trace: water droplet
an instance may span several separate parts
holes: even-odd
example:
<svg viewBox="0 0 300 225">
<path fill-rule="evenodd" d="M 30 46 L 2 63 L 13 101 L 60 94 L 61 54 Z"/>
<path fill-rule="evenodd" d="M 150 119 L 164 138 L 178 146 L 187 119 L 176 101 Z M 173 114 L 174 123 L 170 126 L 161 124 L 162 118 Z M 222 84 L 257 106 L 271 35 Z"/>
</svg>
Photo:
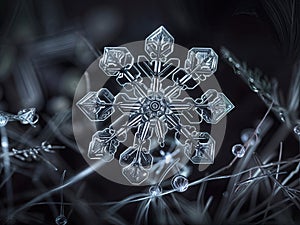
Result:
<svg viewBox="0 0 300 225">
<path fill-rule="evenodd" d="M 256 93 L 260 91 L 260 89 L 258 88 L 253 80 L 249 80 L 249 82 L 248 80 L 249 86 L 252 90 L 252 91 L 256 92 Z"/>
<path fill-rule="evenodd" d="M 149 189 L 149 192 L 152 197 L 160 196 L 161 192 L 162 194 L 162 189 L 160 185 L 154 185 L 153 187 L 152 185 Z"/>
<path fill-rule="evenodd" d="M 245 155 L 246 149 L 244 146 L 245 145 L 239 144 L 237 144 L 232 147 L 232 151 L 233 155 L 239 158 L 241 158 Z"/>
<path fill-rule="evenodd" d="M 255 135 L 255 130 L 253 129 L 246 129 L 241 132 L 241 141 L 245 144 L 246 142 L 248 146 L 252 146 L 256 144 L 258 142 L 259 138 L 258 134 L 256 133 Z"/>
<path fill-rule="evenodd" d="M 67 218 L 63 215 L 58 215 L 60 216 L 56 217 L 55 221 L 57 225 L 66 225 L 68 221 L 67 222 Z"/>
<path fill-rule="evenodd" d="M 286 119 L 284 111 L 280 110 L 282 111 L 279 111 L 279 116 L 281 121 L 284 122 L 286 121 Z"/>
<path fill-rule="evenodd" d="M 187 190 L 188 186 L 189 183 L 187 178 L 181 175 L 177 175 L 179 176 L 175 176 L 172 180 L 172 185 L 173 189 L 179 192 L 183 192 Z"/>
<path fill-rule="evenodd" d="M 0 115 L 0 127 L 4 127 L 7 123 L 8 122 L 8 118 L 6 116 Z"/>
<path fill-rule="evenodd" d="M 300 124 L 297 124 L 294 128 L 294 133 L 300 137 Z"/>
</svg>

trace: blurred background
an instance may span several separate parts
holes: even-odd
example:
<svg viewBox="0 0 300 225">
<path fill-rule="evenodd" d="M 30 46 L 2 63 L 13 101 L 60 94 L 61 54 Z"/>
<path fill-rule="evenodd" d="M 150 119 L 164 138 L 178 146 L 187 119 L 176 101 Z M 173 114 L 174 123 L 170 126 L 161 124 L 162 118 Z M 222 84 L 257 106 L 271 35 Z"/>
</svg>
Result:
<svg viewBox="0 0 300 225">
<path fill-rule="evenodd" d="M 90 0 L 80 1 L 58 0 L 47 1 L 29 0 L 0 0 L 0 110 L 16 114 L 21 108 L 36 107 L 41 120 L 35 128 L 14 123 L 6 125 L 10 146 L 21 149 L 39 145 L 46 140 L 53 144 L 67 147 L 47 156 L 50 162 L 58 168 L 57 172 L 42 161 L 26 163 L 14 159 L 14 173 L 11 185 L 13 192 L 13 202 L 7 201 L 5 188 L 0 189 L 1 218 L 5 218 L 8 207 L 15 209 L 23 205 L 34 197 L 58 185 L 63 170 L 67 169 L 66 178 L 78 173 L 88 166 L 78 151 L 73 136 L 71 113 L 73 97 L 78 82 L 85 70 L 102 53 L 104 46 L 116 46 L 135 41 L 142 40 L 158 27 L 162 25 L 173 35 L 177 44 L 190 48 L 195 46 L 212 47 L 221 57 L 220 48 L 224 46 L 240 59 L 246 62 L 249 68 L 259 68 L 266 76 L 277 80 L 283 102 L 289 92 L 292 75 L 299 58 L 299 15 L 300 6 L 298 1 L 282 0 L 229 0 L 225 1 L 209 0 L 187 1 L 176 0 L 152 1 Z M 214 165 L 201 173 L 196 170 L 190 176 L 191 180 L 201 177 L 207 173 L 228 164 L 233 157 L 231 153 L 231 146 L 240 142 L 240 135 L 243 129 L 254 127 L 268 109 L 262 101 L 233 71 L 219 56 L 219 63 L 216 75 L 223 91 L 236 107 L 227 117 L 227 131 L 222 147 Z M 97 202 L 118 201 L 130 195 L 148 190 L 144 187 L 125 186 L 113 183 L 94 173 L 65 190 L 65 201 L 70 202 L 74 199 L 82 199 L 82 205 L 74 207 L 66 205 L 65 210 L 70 224 L 110 224 L 102 216 L 100 207 L 91 207 L 85 202 Z M 290 133 L 291 127 L 286 128 L 280 134 L 275 133 L 283 123 L 271 113 L 272 126 L 261 145 L 271 147 L 277 152 L 279 142 L 284 140 L 284 157 L 292 156 L 298 149 L 297 139 Z M 54 204 L 30 207 L 17 216 L 16 224 L 55 224 L 55 219 L 59 212 L 59 206 Z M 226 186 L 226 181 L 216 181 L 210 183 L 207 189 L 207 196 L 213 195 L 217 200 L 222 194 L 222 188 Z M 127 221 L 132 221 L 137 209 L 137 205 L 131 205 L 118 213 Z M 192 198 L 198 193 L 194 187 L 182 195 L 187 199 Z M 55 202 L 60 200 L 59 195 L 55 194 L 46 201 Z M 277 139 L 271 138 L 276 134 Z"/>
</svg>

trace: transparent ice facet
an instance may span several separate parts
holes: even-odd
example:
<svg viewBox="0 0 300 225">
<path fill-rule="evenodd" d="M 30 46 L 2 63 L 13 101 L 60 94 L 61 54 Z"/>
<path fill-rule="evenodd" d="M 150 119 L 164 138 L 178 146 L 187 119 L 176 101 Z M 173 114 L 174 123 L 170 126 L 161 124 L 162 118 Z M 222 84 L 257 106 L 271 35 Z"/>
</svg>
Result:
<svg viewBox="0 0 300 225">
<path fill-rule="evenodd" d="M 246 149 L 244 145 L 240 144 L 237 144 L 232 147 L 232 151 L 233 155 L 239 158 L 241 158 L 245 155 L 246 151 Z"/>
<path fill-rule="evenodd" d="M 197 77 L 196 79 L 191 75 L 193 74 L 187 73 L 189 72 L 183 69 L 180 69 L 173 74 L 172 78 L 174 82 L 185 90 L 186 89 L 192 89 L 196 88 L 199 84 L 200 83 Z"/>
<path fill-rule="evenodd" d="M 142 150 L 137 147 L 129 147 L 128 149 L 123 152 L 120 156 L 119 162 L 121 166 L 129 166 L 127 165 L 134 163 L 132 162 L 137 162 L 144 168 L 149 168 L 152 166 L 153 158 L 151 154 L 146 152 Z"/>
<path fill-rule="evenodd" d="M 101 104 L 100 105 L 100 109 L 98 112 L 98 119 L 102 121 L 107 119 L 114 111 L 113 105 L 112 104 L 114 101 L 114 97 L 112 93 L 107 89 L 105 88 L 101 88 L 98 92 L 97 94 L 98 98 L 99 99 Z"/>
<path fill-rule="evenodd" d="M 234 107 L 234 106 L 224 94 L 212 89 L 210 89 L 204 93 L 201 97 L 201 99 L 196 99 L 196 110 L 201 117 L 208 123 L 215 124 L 217 123 L 231 111 Z"/>
<path fill-rule="evenodd" d="M 195 164 L 211 164 L 214 162 L 215 146 L 215 142 L 213 138 L 206 132 L 199 132 L 194 136 L 192 140 L 190 140 L 190 144 L 186 145 L 185 148 L 185 153 L 190 160 Z"/>
<path fill-rule="evenodd" d="M 121 86 L 126 87 L 131 87 L 132 90 L 131 83 L 134 81 L 141 81 L 140 72 L 133 66 L 131 67 L 127 66 L 120 70 L 119 74 L 118 72 L 118 77 L 116 79 L 117 83 Z M 127 83 L 127 86 L 126 85 Z"/>
<path fill-rule="evenodd" d="M 126 47 L 106 47 L 105 46 L 103 55 L 99 62 L 99 67 L 109 76 L 118 76 L 121 70 L 127 70 L 131 68 L 133 64 L 134 60 L 133 56 L 132 55 Z"/>
<path fill-rule="evenodd" d="M 116 97 L 116 103 L 117 101 L 116 107 L 118 110 L 125 114 L 129 114 L 133 111 L 136 111 L 140 109 L 142 104 L 141 103 L 139 100 L 138 102 L 136 98 L 129 97 L 126 93 L 119 93 Z"/>
<path fill-rule="evenodd" d="M 164 62 L 167 58 L 173 51 L 174 45 L 174 39 L 172 35 L 162 26 L 161 26 L 146 38 L 145 43 L 145 52 L 149 55 L 151 59 Z"/>
<path fill-rule="evenodd" d="M 178 175 L 174 177 L 173 178 L 171 182 L 171 186 L 172 184 L 173 189 L 179 192 L 183 192 L 187 190 L 188 189 L 188 185 L 189 183 L 187 178 L 181 175 Z"/>
<path fill-rule="evenodd" d="M 138 163 L 136 162 L 134 162 L 132 163 L 126 167 L 123 168 L 122 171 L 123 174 L 128 181 L 132 184 L 136 185 L 140 184 L 145 181 L 148 177 L 149 176 L 149 172 L 145 169 Z"/>
<path fill-rule="evenodd" d="M 298 124 L 293 128 L 295 129 L 293 129 L 295 134 L 300 137 L 300 124 Z"/>
<path fill-rule="evenodd" d="M 165 115 L 166 119 L 166 123 L 168 127 L 169 130 L 176 129 L 174 130 L 179 129 L 180 125 L 180 121 L 179 116 L 176 115 L 172 113 L 168 114 Z"/>
<path fill-rule="evenodd" d="M 194 79 L 200 81 L 204 81 L 208 77 L 212 75 L 217 70 L 218 56 L 211 48 L 191 48 L 188 52 L 186 61 L 185 62 L 185 69 L 187 73 L 191 74 Z"/>
<path fill-rule="evenodd" d="M 91 159 L 101 159 L 108 162 L 112 160 L 119 144 L 119 142 L 116 137 L 113 136 L 114 132 L 112 129 L 108 128 L 105 129 L 94 134 L 91 142 L 90 143 L 88 153 L 88 157 Z"/>
<path fill-rule="evenodd" d="M 112 104 L 114 101 L 114 97 L 109 90 L 105 88 L 101 88 L 98 92 L 89 92 L 79 101 L 78 101 L 77 105 L 82 112 L 92 121 L 103 121 L 107 119 L 114 111 L 113 104 Z"/>
<path fill-rule="evenodd" d="M 88 92 L 77 104 L 77 105 L 82 112 L 92 121 L 97 121 L 97 113 L 99 110 L 100 106 L 100 100 L 98 99 L 97 92 Z"/>
<path fill-rule="evenodd" d="M 162 120 L 158 119 L 157 121 L 156 119 L 155 130 L 156 134 L 158 143 L 161 145 L 159 146 L 163 146 L 165 141 L 165 137 L 168 130 L 167 127 L 166 123 Z"/>
</svg>

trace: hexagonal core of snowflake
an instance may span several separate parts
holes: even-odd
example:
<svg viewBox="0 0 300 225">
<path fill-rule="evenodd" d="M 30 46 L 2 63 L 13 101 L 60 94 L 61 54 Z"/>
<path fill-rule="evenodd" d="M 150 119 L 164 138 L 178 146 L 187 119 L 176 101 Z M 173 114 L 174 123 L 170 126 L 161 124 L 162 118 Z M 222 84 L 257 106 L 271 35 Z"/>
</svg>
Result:
<svg viewBox="0 0 300 225">
<path fill-rule="evenodd" d="M 164 27 L 160 27 L 145 39 L 145 52 L 148 56 L 139 56 L 135 64 L 132 55 L 126 47 L 115 47 L 105 48 L 104 53 L 99 63 L 99 67 L 107 76 L 114 77 L 123 90 L 114 96 L 108 88 L 101 88 L 97 91 L 87 93 L 77 104 L 81 111 L 92 121 L 104 121 L 114 113 L 120 113 L 117 119 L 111 123 L 109 127 L 99 131 L 94 135 L 89 147 L 89 159 L 111 161 L 120 143 L 124 143 L 127 139 L 127 132 L 134 131 L 134 141 L 120 156 L 119 164 L 123 167 L 122 173 L 131 184 L 140 184 L 147 180 L 153 166 L 153 146 L 156 142 L 163 148 L 166 141 L 166 136 L 169 131 L 173 132 L 173 139 L 176 140 L 175 150 L 184 152 L 193 164 L 211 164 L 214 160 L 215 142 L 212 136 L 205 132 L 198 132 L 195 125 L 200 124 L 203 120 L 208 124 L 217 124 L 234 106 L 224 94 L 211 89 L 207 90 L 203 95 L 196 99 L 181 95 L 188 90 L 192 90 L 208 78 L 216 71 L 218 56 L 211 48 L 193 48 L 189 51 L 183 68 L 168 58 L 174 49 L 174 39 Z M 181 137 L 180 141 L 174 134 L 179 134 Z M 172 161 L 172 158 L 168 158 L 168 163 Z"/>
<path fill-rule="evenodd" d="M 168 104 L 167 103 L 167 99 L 166 99 L 161 96 L 157 95 L 153 95 L 143 99 L 141 103 L 141 107 L 140 110 L 143 115 L 145 115 L 145 121 L 147 120 L 158 119 L 165 115 Z"/>
</svg>

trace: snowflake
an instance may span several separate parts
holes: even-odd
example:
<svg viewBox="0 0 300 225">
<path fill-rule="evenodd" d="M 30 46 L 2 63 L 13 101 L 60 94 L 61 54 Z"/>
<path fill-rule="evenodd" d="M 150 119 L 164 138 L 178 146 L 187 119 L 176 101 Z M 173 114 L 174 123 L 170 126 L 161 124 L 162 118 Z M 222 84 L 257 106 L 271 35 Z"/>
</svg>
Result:
<svg viewBox="0 0 300 225">
<path fill-rule="evenodd" d="M 92 91 L 87 93 L 77 104 L 81 111 L 93 122 L 107 121 L 113 114 L 117 112 L 121 115 L 108 126 L 94 134 L 89 145 L 88 158 L 98 160 L 100 159 L 109 162 L 113 160 L 120 145 L 127 140 L 129 131 L 133 132 L 132 144 L 119 155 L 119 163 L 122 167 L 122 173 L 131 184 L 142 184 L 149 176 L 150 170 L 155 163 L 154 148 L 158 146 L 160 152 L 166 147 L 167 139 L 171 136 L 176 149 L 180 149 L 193 164 L 210 164 L 214 163 L 215 141 L 208 132 L 200 132 L 197 127 L 203 120 L 209 124 L 217 124 L 234 106 L 223 93 L 210 89 L 197 98 L 190 97 L 186 92 L 194 90 L 217 70 L 218 56 L 211 48 L 191 48 L 188 52 L 183 69 L 180 65 L 180 59 L 168 57 L 174 52 L 174 37 L 162 26 L 146 37 L 144 49 L 148 56 L 138 55 L 135 63 L 134 57 L 126 47 L 104 47 L 104 53 L 99 62 L 99 67 L 108 77 L 114 77 L 117 84 L 123 89 L 114 96 L 109 88 L 100 88 L 98 92 Z M 163 156 L 169 156 L 168 162 L 172 161 L 170 153 L 163 152 Z"/>
</svg>

